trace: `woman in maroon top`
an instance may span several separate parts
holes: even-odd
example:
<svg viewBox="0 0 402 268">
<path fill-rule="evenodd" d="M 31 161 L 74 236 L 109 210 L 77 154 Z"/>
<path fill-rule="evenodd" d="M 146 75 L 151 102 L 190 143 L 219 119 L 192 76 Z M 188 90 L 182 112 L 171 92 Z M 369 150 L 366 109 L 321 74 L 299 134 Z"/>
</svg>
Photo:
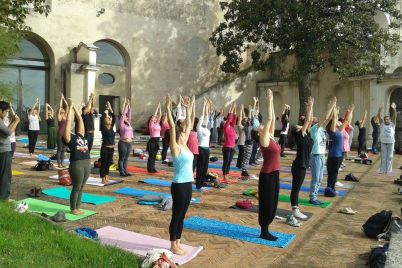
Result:
<svg viewBox="0 0 402 268">
<path fill-rule="evenodd" d="M 281 149 L 277 142 L 274 139 L 275 121 L 273 120 L 275 117 L 273 102 L 273 95 L 271 90 L 269 89 L 266 94 L 267 114 L 265 123 L 259 133 L 259 141 L 264 161 L 259 176 L 258 194 L 259 198 L 259 224 L 261 227 L 261 231 L 260 238 L 272 241 L 276 241 L 277 237 L 273 236 L 269 231 L 269 226 L 272 222 L 275 216 L 278 204 L 279 186 L 280 153 Z"/>
<path fill-rule="evenodd" d="M 235 128 L 236 117 L 234 113 L 236 109 L 236 104 L 233 104 L 229 111 L 224 127 L 224 131 L 225 141 L 222 149 L 223 153 L 223 164 L 222 168 L 223 178 L 223 183 L 227 183 L 227 177 L 232 159 L 233 159 L 236 135 Z"/>
</svg>

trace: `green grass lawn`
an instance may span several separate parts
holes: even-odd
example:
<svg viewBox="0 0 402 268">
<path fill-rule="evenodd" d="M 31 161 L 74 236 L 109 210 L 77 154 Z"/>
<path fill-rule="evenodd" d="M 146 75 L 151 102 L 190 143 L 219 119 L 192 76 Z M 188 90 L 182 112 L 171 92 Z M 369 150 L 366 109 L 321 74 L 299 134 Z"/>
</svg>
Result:
<svg viewBox="0 0 402 268">
<path fill-rule="evenodd" d="M 140 262 L 139 258 L 127 252 L 111 247 L 102 246 L 98 243 L 79 237 L 73 233 L 68 232 L 59 226 L 53 224 L 48 221 L 27 213 L 19 214 L 14 211 L 14 204 L 0 201 L 0 267 L 94 267 L 98 268 L 107 267 L 140 267 Z"/>
</svg>

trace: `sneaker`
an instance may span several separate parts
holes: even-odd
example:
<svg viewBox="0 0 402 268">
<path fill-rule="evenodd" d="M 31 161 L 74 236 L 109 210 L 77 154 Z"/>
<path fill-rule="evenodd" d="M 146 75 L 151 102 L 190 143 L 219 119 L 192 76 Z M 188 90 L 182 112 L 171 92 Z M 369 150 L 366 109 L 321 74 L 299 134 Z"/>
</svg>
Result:
<svg viewBox="0 0 402 268">
<path fill-rule="evenodd" d="M 340 168 L 339 169 L 338 171 L 342 171 L 344 169 Z"/>
<path fill-rule="evenodd" d="M 263 162 L 265 160 L 261 157 L 257 159 L 257 162 Z"/>
<path fill-rule="evenodd" d="M 250 176 L 248 172 L 246 171 L 242 171 L 241 174 L 242 177 L 249 177 Z"/>
<path fill-rule="evenodd" d="M 300 227 L 302 224 L 298 221 L 297 220 L 293 215 L 288 215 L 287 218 L 286 223 L 287 221 L 287 224 L 293 227 Z"/>
<path fill-rule="evenodd" d="M 310 200 L 309 203 L 315 205 L 323 205 L 323 203 L 321 201 L 317 200 Z"/>
<path fill-rule="evenodd" d="M 308 219 L 308 216 L 304 215 L 306 214 L 301 213 L 299 208 L 297 207 L 298 208 L 293 208 L 292 213 L 294 217 L 304 220 Z"/>
<path fill-rule="evenodd" d="M 342 182 L 337 181 L 335 185 L 339 187 L 343 187 L 345 185 L 341 183 Z"/>
</svg>

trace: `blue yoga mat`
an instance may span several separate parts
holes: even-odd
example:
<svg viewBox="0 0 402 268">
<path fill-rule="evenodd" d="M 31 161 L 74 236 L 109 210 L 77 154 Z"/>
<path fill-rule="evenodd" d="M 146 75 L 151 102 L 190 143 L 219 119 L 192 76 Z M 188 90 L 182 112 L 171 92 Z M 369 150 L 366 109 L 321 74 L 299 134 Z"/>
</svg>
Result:
<svg viewBox="0 0 402 268">
<path fill-rule="evenodd" d="M 215 169 L 222 169 L 222 165 L 210 164 L 209 163 L 208 168 Z M 240 171 L 242 170 L 236 167 L 231 166 L 230 165 L 229 170 L 236 171 Z"/>
<path fill-rule="evenodd" d="M 81 202 L 86 203 L 97 205 L 100 205 L 115 201 L 116 199 L 115 197 L 111 197 L 84 193 L 83 192 Z M 56 187 L 58 188 L 51 188 L 43 190 L 42 193 L 47 195 L 50 196 L 68 200 L 70 199 L 71 190 L 61 187 Z"/>
<path fill-rule="evenodd" d="M 25 138 L 20 138 L 16 140 L 19 142 L 28 144 L 29 142 L 28 138 L 27 137 Z"/>
<path fill-rule="evenodd" d="M 260 233 L 260 229 L 257 229 L 245 226 L 219 221 L 212 219 L 197 217 L 191 217 L 184 221 L 184 228 L 198 231 L 206 233 L 230 238 L 248 242 L 258 244 L 275 247 L 284 248 L 288 246 L 293 240 L 296 236 L 293 234 L 286 234 L 282 233 L 272 232 L 273 235 L 279 238 L 275 241 L 270 241 L 263 239 L 259 238 Z"/>
<path fill-rule="evenodd" d="M 160 202 L 154 201 L 145 201 L 141 200 L 137 202 L 137 204 L 142 205 L 156 205 L 160 204 Z"/>
<path fill-rule="evenodd" d="M 155 178 L 145 178 L 147 179 L 140 180 L 140 182 L 152 185 L 166 187 L 170 187 L 172 183 L 171 181 L 162 180 Z M 201 192 L 212 189 L 212 187 L 203 187 L 203 190 L 199 189 L 197 189 L 195 184 L 192 184 L 192 190 L 194 191 Z"/>
<path fill-rule="evenodd" d="M 282 184 L 281 182 L 280 187 L 280 189 L 286 190 L 290 190 L 292 189 L 292 185 L 290 184 Z M 308 186 L 301 186 L 300 191 L 305 192 L 310 192 L 310 187 Z M 338 190 L 336 191 L 337 195 L 341 196 L 345 196 L 346 195 L 346 191 L 340 190 Z M 324 194 L 324 189 L 320 188 L 322 189 L 319 189 L 318 193 L 322 195 Z"/>
<path fill-rule="evenodd" d="M 131 196 L 134 197 L 141 197 L 145 195 L 147 195 L 162 196 L 163 198 L 167 197 L 171 197 L 171 195 L 166 193 L 149 191 L 145 190 L 127 187 L 124 187 L 117 190 L 113 191 L 114 193 Z M 191 203 L 192 204 L 200 203 L 202 201 L 198 198 L 192 198 Z"/>
</svg>

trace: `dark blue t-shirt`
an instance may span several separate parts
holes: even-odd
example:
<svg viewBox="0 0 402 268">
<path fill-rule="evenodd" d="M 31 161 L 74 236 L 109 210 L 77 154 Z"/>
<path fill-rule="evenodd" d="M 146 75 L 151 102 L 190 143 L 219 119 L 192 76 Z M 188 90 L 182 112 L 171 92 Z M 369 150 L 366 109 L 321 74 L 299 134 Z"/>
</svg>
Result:
<svg viewBox="0 0 402 268">
<path fill-rule="evenodd" d="M 331 157 L 342 157 L 343 147 L 343 139 L 342 134 L 337 128 L 335 132 L 329 132 L 329 135 L 332 142 L 332 146 L 330 148 L 328 156 Z"/>
</svg>

